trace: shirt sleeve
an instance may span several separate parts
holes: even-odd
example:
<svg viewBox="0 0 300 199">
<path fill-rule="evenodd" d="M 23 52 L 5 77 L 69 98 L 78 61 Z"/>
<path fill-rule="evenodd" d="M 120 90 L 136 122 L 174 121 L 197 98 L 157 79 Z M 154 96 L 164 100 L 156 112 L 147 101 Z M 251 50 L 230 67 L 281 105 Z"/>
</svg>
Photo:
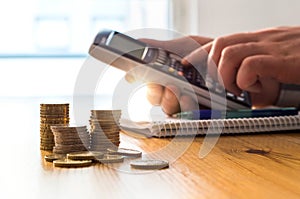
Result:
<svg viewBox="0 0 300 199">
<path fill-rule="evenodd" d="M 276 106 L 287 107 L 295 107 L 300 108 L 300 85 L 282 84 L 280 94 L 278 100 L 276 104 Z"/>
</svg>

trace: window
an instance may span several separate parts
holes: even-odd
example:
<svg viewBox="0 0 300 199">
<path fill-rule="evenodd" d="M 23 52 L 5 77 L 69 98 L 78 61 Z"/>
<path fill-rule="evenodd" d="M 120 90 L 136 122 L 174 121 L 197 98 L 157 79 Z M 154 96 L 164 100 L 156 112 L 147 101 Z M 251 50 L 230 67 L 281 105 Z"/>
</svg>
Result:
<svg viewBox="0 0 300 199">
<path fill-rule="evenodd" d="M 67 56 L 86 55 L 90 44 L 98 31 L 102 29 L 111 29 L 123 31 L 146 27 L 157 28 L 169 28 L 169 16 L 168 12 L 169 0 L 73 0 L 29 0 L 25 1 L 19 0 L 11 0 L 4 3 L 0 6 L 0 22 L 1 26 L 0 49 L 0 56 Z"/>
</svg>

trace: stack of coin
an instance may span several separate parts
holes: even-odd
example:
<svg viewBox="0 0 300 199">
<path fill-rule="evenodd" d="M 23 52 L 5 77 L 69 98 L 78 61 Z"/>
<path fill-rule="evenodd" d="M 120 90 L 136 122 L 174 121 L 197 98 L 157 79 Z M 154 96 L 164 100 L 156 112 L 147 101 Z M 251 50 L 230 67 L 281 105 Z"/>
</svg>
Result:
<svg viewBox="0 0 300 199">
<path fill-rule="evenodd" d="M 54 142 L 54 137 L 52 132 L 50 128 L 51 125 L 64 125 L 69 124 L 69 104 L 40 104 L 40 148 L 41 150 L 45 150 L 52 151 L 53 148 L 55 143 Z"/>
<path fill-rule="evenodd" d="M 119 121 L 121 116 L 121 110 L 91 110 L 91 117 L 89 121 L 91 127 L 90 131 L 91 137 L 91 150 L 96 151 L 101 151 L 105 152 L 109 148 L 116 148 L 119 146 L 120 142 L 119 132 L 120 130 L 120 125 Z"/>
<path fill-rule="evenodd" d="M 78 126 L 62 125 L 59 125 L 55 126 L 51 126 L 51 129 L 54 135 L 55 146 L 53 148 L 53 152 L 57 154 L 65 154 L 73 152 L 84 151 L 85 151 L 89 150 L 90 142 L 90 137 L 86 126 Z"/>
</svg>

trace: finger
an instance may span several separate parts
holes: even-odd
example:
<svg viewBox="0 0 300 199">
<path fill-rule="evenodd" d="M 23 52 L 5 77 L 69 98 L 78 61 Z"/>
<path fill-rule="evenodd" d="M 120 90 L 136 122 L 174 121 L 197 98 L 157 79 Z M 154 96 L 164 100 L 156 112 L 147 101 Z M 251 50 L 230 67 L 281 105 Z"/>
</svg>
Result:
<svg viewBox="0 0 300 199">
<path fill-rule="evenodd" d="M 147 98 L 149 102 L 153 105 L 159 105 L 161 104 L 161 100 L 164 92 L 164 90 L 163 86 L 162 86 L 154 83 L 151 83 L 147 84 Z"/>
<path fill-rule="evenodd" d="M 193 35 L 189 36 L 189 37 L 201 45 L 205 45 L 213 41 L 213 39 L 208 37 L 198 36 L 194 36 Z"/>
<path fill-rule="evenodd" d="M 261 78 L 266 78 L 266 77 L 275 79 L 281 83 L 290 84 L 300 84 L 299 72 L 300 60 L 300 56 L 296 57 L 289 57 L 287 58 L 277 57 L 270 55 L 257 55 L 259 56 L 254 56 L 246 58 L 241 65 L 240 69 L 237 75 L 237 83 L 240 88 L 247 90 L 253 90 L 257 92 L 261 91 L 261 86 L 259 80 Z"/>
<path fill-rule="evenodd" d="M 196 66 L 202 64 L 203 62 L 206 63 L 207 61 L 208 53 L 211 47 L 212 47 L 212 43 L 208 43 L 202 47 L 200 47 L 196 49 L 189 54 L 184 57 L 183 58 L 181 62 L 184 65 L 191 65 Z"/>
<path fill-rule="evenodd" d="M 177 46 L 184 46 L 180 43 L 183 43 L 183 41 L 181 41 L 185 39 L 186 38 L 181 38 L 179 39 L 163 41 L 162 40 L 146 39 L 138 39 L 141 41 L 150 45 L 151 47 L 160 48 L 165 50 L 176 54 L 182 56 L 186 55 L 185 54 L 186 49 L 184 48 L 189 47 L 187 48 L 192 48 L 191 46 L 185 45 L 187 47 L 181 47 L 180 48 Z M 195 41 L 194 43 L 196 43 Z M 198 43 L 197 45 L 199 45 Z"/>
<path fill-rule="evenodd" d="M 237 86 L 236 81 L 236 76 L 240 66 L 244 59 L 253 55 L 266 54 L 268 53 L 267 47 L 265 44 L 255 43 L 251 42 L 253 43 L 238 44 L 227 47 L 223 50 L 221 59 L 220 60 L 218 68 L 218 78 L 219 82 L 224 84 L 225 88 L 229 91 L 237 95 L 239 95 L 241 91 L 241 89 Z"/>
<path fill-rule="evenodd" d="M 180 97 L 180 110 L 181 112 L 188 111 L 197 110 L 199 109 L 199 105 L 189 96 L 188 95 L 184 95 Z"/>
<path fill-rule="evenodd" d="M 141 41 L 148 44 L 153 47 L 160 48 L 164 49 L 168 51 L 176 54 L 182 57 L 186 56 L 187 54 L 196 49 L 200 47 L 204 44 L 211 40 L 210 38 L 195 36 L 188 36 L 184 37 L 178 38 L 175 39 L 162 41 L 158 40 L 148 39 L 140 39 L 140 41 Z"/>
<path fill-rule="evenodd" d="M 171 115 L 180 111 L 179 98 L 180 100 L 180 91 L 177 87 L 170 85 L 168 86 L 166 86 L 161 102 L 161 105 L 163 110 L 166 114 Z"/>
<path fill-rule="evenodd" d="M 142 42 L 143 42 L 150 45 L 150 46 L 158 48 L 164 48 L 165 50 L 166 45 L 166 41 L 152 39 L 142 38 L 138 40 Z"/>
<path fill-rule="evenodd" d="M 266 78 L 259 78 L 258 83 L 259 81 L 261 91 L 259 92 L 251 92 L 251 102 L 253 107 L 258 108 L 262 107 L 276 104 L 276 102 L 278 99 L 280 88 L 280 83 L 272 78 L 264 77 Z"/>
<path fill-rule="evenodd" d="M 221 58 L 223 49 L 229 46 L 241 43 L 256 42 L 258 37 L 256 34 L 252 33 L 238 33 L 240 34 L 235 34 L 224 37 L 220 37 L 215 39 L 213 42 L 211 49 L 209 52 L 208 59 L 208 73 L 213 79 L 217 80 L 218 76 L 218 72 L 217 68 L 219 64 L 220 58 Z"/>
<path fill-rule="evenodd" d="M 240 34 L 235 34 L 224 37 L 220 37 L 215 39 L 213 42 L 209 55 L 209 59 L 211 59 L 217 66 L 219 63 L 219 62 L 223 49 L 228 46 L 241 43 L 256 42 L 257 40 L 256 35 L 251 33 L 238 33 Z"/>
<path fill-rule="evenodd" d="M 208 43 L 204 45 L 203 44 L 203 48 L 208 54 L 210 52 L 213 44 L 213 41 L 212 41 Z"/>
<path fill-rule="evenodd" d="M 206 62 L 207 64 L 207 57 L 208 53 L 203 49 L 201 48 L 199 48 L 197 49 L 187 56 L 182 60 L 182 63 L 184 66 L 193 67 L 203 76 L 207 75 L 206 74 L 207 68 Z"/>
</svg>

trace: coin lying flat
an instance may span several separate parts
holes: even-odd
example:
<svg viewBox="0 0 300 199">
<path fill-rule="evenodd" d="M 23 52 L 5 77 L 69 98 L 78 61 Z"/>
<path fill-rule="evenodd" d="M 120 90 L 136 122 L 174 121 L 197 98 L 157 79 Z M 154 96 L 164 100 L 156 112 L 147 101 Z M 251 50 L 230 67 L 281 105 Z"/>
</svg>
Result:
<svg viewBox="0 0 300 199">
<path fill-rule="evenodd" d="M 132 168 L 139 169 L 149 170 L 160 169 L 168 168 L 169 166 L 169 165 L 168 161 L 153 159 L 149 160 L 140 160 L 132 161 L 130 164 Z"/>
<path fill-rule="evenodd" d="M 119 163 L 124 161 L 124 157 L 119 155 L 111 155 L 105 154 L 103 158 L 95 160 L 98 162 L 103 163 Z"/>
<path fill-rule="evenodd" d="M 53 161 L 53 165 L 56 167 L 84 167 L 91 166 L 92 164 L 92 160 L 73 160 L 67 159 L 63 159 L 61 160 L 55 160 Z"/>
<path fill-rule="evenodd" d="M 65 157 L 65 155 L 54 154 L 52 155 L 45 155 L 44 158 L 47 162 L 53 162 L 55 160 L 64 159 Z"/>
<path fill-rule="evenodd" d="M 107 148 L 108 153 L 114 155 L 130 156 L 133 157 L 140 157 L 142 156 L 142 152 L 137 150 L 122 148 L 118 148 L 117 150 L 109 148 L 108 150 Z"/>
<path fill-rule="evenodd" d="M 84 152 L 76 152 L 67 154 L 67 158 L 73 160 L 89 160 L 102 159 L 104 157 L 104 153 L 98 152 L 86 151 L 82 151 Z"/>
</svg>

